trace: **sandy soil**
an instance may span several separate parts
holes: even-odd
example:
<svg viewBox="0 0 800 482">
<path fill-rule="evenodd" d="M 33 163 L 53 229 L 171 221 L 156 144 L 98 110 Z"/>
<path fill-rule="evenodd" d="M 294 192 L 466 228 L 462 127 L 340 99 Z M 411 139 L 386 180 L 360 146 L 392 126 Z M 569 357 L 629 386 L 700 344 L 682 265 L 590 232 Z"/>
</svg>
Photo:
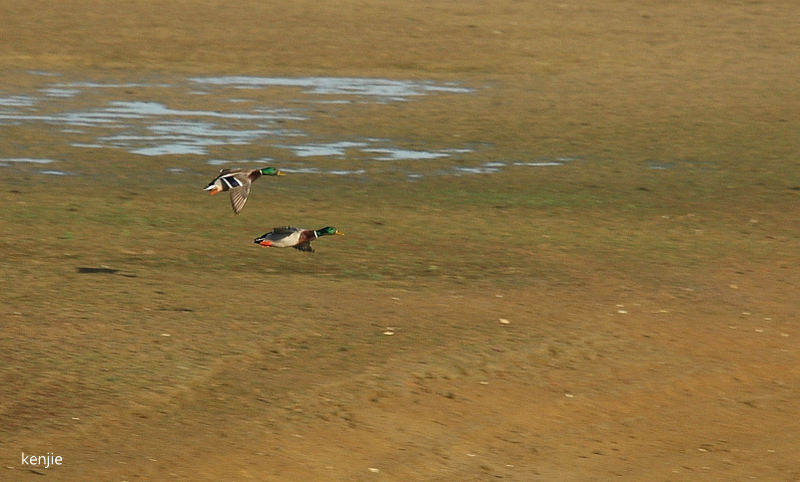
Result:
<svg viewBox="0 0 800 482">
<path fill-rule="evenodd" d="M 455 105 L 443 97 L 383 110 L 367 108 L 350 118 L 324 117 L 320 130 L 417 139 L 434 147 L 454 138 L 493 146 L 488 161 L 580 154 L 587 162 L 552 170 L 402 182 L 389 176 L 360 187 L 339 178 L 314 187 L 302 176 L 287 176 L 273 190 L 292 202 L 267 204 L 254 197 L 240 218 L 230 215 L 226 201 L 199 203 L 205 172 L 168 184 L 148 179 L 149 170 L 164 169 L 160 159 L 123 163 L 124 154 L 59 147 L 57 132 L 3 124 L 3 158 L 67 156 L 90 175 L 61 179 L 0 166 L 2 290 L 0 294 L 0 480 L 249 480 L 800 480 L 800 373 L 799 330 L 800 190 L 797 153 L 800 27 L 793 2 L 589 2 L 312 1 L 66 2 L 1 0 L 0 96 L 32 87 L 31 70 L 94 78 L 183 77 L 190 74 L 359 76 L 461 81 L 479 91 Z M 318 253 L 265 252 L 248 244 L 253 221 L 268 215 L 325 221 L 334 215 L 347 236 L 318 241 Z M 63 465 L 47 469 L 20 464 L 21 453 L 62 455 Z M 643 168 L 650 159 L 681 167 L 663 172 Z M 200 160 L 170 158 L 172 165 L 198 167 Z"/>
</svg>

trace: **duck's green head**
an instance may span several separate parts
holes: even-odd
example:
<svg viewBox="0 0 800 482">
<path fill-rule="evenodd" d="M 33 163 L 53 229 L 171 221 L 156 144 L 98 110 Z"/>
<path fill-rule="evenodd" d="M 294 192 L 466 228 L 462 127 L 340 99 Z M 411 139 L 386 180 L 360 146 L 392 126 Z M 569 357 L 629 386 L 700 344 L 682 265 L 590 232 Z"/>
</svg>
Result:
<svg viewBox="0 0 800 482">
<path fill-rule="evenodd" d="M 281 176 L 285 174 L 277 169 L 278 168 L 272 167 L 268 167 L 260 169 L 259 170 L 262 175 L 271 176 Z"/>
<path fill-rule="evenodd" d="M 334 227 L 329 226 L 316 230 L 316 232 L 317 236 L 332 235 L 343 235 L 345 234 L 339 231 Z"/>
</svg>

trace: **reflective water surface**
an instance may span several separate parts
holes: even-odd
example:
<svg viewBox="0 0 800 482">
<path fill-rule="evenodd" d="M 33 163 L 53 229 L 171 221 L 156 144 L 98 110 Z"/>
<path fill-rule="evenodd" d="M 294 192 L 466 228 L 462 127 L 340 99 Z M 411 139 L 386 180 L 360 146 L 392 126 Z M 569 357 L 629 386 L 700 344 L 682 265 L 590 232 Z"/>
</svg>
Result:
<svg viewBox="0 0 800 482">
<path fill-rule="evenodd" d="M 136 162 L 136 156 L 194 156 L 199 167 L 277 163 L 287 172 L 352 176 L 367 176 L 376 170 L 389 169 L 404 171 L 409 181 L 429 175 L 491 174 L 509 166 L 559 166 L 573 159 L 525 160 L 485 164 L 475 157 L 487 146 L 461 145 L 423 149 L 419 141 L 350 137 L 352 133 L 342 132 L 342 139 L 332 139 L 315 134 L 319 104 L 331 105 L 330 109 L 347 109 L 349 105 L 405 103 L 418 101 L 426 96 L 452 96 L 456 103 L 459 96 L 475 95 L 475 89 L 453 82 L 341 77 L 251 77 L 247 76 L 193 77 L 171 82 L 105 82 L 93 80 L 63 81 L 58 73 L 31 71 L 30 75 L 45 78 L 44 84 L 32 92 L 0 91 L 0 125 L 20 125 L 56 131 L 66 145 L 81 149 L 124 151 L 133 155 L 129 162 Z M 57 163 L 57 168 L 37 172 L 54 175 L 81 174 L 70 169 L 70 158 L 57 159 L 53 156 L 47 159 L 14 158 L 0 159 L 0 167 Z M 262 93 L 269 89 L 289 89 L 291 101 L 280 105 L 266 105 L 249 97 L 247 93 Z M 264 155 L 254 159 L 220 157 L 220 149 L 231 146 L 256 146 Z M 156 92 L 152 100 L 130 100 L 131 93 Z M 425 161 L 425 168 L 410 166 L 415 161 Z M 172 166 L 165 161 L 165 169 L 178 173 Z M 206 109 L 195 107 L 204 104 L 214 107 Z"/>
</svg>

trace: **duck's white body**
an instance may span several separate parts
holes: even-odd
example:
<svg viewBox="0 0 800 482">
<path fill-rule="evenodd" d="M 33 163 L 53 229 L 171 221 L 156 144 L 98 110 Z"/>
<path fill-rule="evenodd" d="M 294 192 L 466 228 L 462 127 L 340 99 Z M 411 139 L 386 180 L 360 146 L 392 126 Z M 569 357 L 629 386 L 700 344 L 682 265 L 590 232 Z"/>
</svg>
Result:
<svg viewBox="0 0 800 482">
<path fill-rule="evenodd" d="M 314 231 L 295 227 L 284 227 L 280 228 L 275 228 L 258 239 L 261 245 L 266 245 L 272 247 L 292 247 L 299 244 L 304 231 L 310 231 L 315 234 L 305 236 L 309 241 L 317 238 L 318 237 Z"/>
<path fill-rule="evenodd" d="M 274 230 L 254 239 L 254 243 L 267 247 L 293 247 L 301 251 L 315 252 L 310 243 L 321 236 L 332 235 L 343 235 L 336 228 L 328 226 L 317 230 L 306 229 L 288 226 L 272 228 Z"/>
</svg>

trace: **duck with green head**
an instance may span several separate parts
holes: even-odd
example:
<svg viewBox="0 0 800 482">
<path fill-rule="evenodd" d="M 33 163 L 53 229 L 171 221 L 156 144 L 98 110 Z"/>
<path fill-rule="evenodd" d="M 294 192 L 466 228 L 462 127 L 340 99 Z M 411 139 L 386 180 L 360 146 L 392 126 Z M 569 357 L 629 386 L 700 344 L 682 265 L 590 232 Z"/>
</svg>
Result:
<svg viewBox="0 0 800 482">
<path fill-rule="evenodd" d="M 288 226 L 272 228 L 273 230 L 259 237 L 254 239 L 254 243 L 267 247 L 292 247 L 301 251 L 315 252 L 310 243 L 321 236 L 332 235 L 344 235 L 334 227 L 329 226 L 315 230 L 306 229 Z"/>
<path fill-rule="evenodd" d="M 218 174 L 203 190 L 210 191 L 211 196 L 223 191 L 230 191 L 231 204 L 235 214 L 239 214 L 246 202 L 253 182 L 262 176 L 281 176 L 285 174 L 274 167 L 267 167 L 258 169 L 221 169 Z"/>
</svg>

